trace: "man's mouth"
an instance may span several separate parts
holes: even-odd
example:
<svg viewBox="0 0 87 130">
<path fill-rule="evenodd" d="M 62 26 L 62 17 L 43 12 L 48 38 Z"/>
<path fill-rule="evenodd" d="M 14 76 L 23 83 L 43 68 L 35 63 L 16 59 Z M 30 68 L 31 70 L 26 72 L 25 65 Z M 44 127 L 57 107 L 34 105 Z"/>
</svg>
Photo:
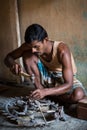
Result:
<svg viewBox="0 0 87 130">
<path fill-rule="evenodd" d="M 36 52 L 34 53 L 36 56 L 40 56 L 42 54 L 40 52 Z"/>
</svg>

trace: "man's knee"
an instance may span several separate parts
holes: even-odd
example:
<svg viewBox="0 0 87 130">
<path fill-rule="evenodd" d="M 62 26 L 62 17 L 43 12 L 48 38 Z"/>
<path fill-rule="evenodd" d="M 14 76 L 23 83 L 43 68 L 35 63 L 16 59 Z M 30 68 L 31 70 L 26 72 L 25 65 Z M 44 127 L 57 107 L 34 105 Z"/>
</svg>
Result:
<svg viewBox="0 0 87 130">
<path fill-rule="evenodd" d="M 83 89 L 79 87 L 77 88 L 73 91 L 72 98 L 73 101 L 77 102 L 83 98 L 84 98 L 85 94 Z"/>
<path fill-rule="evenodd" d="M 34 73 L 35 68 L 36 70 L 37 68 L 38 57 L 34 55 L 30 54 L 29 55 L 27 54 L 25 55 L 23 55 L 23 64 L 26 71 L 28 73 L 32 74 L 32 70 Z"/>
<path fill-rule="evenodd" d="M 30 63 L 30 65 L 38 62 L 38 57 L 34 55 L 30 54 L 32 55 L 26 56 L 24 57 L 23 60 L 24 63 L 29 65 Z"/>
</svg>

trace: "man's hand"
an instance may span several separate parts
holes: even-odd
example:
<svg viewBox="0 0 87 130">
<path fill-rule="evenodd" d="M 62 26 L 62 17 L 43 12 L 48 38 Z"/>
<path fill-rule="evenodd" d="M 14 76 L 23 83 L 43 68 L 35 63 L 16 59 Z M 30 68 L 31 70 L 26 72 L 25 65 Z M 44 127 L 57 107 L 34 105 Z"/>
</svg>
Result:
<svg viewBox="0 0 87 130">
<path fill-rule="evenodd" d="M 14 63 L 12 67 L 10 67 L 10 71 L 14 74 L 19 75 L 21 71 L 22 70 L 20 65 L 16 63 L 15 64 Z"/>
<path fill-rule="evenodd" d="M 31 97 L 35 99 L 41 99 L 45 97 L 46 95 L 46 89 L 36 89 L 36 90 L 32 92 Z"/>
</svg>

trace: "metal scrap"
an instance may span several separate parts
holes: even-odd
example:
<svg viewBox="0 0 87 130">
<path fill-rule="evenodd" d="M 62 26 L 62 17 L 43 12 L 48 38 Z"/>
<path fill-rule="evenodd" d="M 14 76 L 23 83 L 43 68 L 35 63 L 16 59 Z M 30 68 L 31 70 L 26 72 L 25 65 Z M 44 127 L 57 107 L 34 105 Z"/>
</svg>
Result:
<svg viewBox="0 0 87 130">
<path fill-rule="evenodd" d="M 42 99 L 44 100 L 36 100 L 30 99 L 30 98 L 26 96 L 27 97 L 17 97 L 8 99 L 7 101 L 3 103 L 3 107 L 1 109 L 2 114 L 7 118 L 16 122 L 18 124 L 16 125 L 25 126 L 41 126 L 46 125 L 58 119 L 59 120 L 65 121 L 65 117 L 64 113 L 63 106 L 59 106 L 59 104 L 54 104 L 56 103 L 49 101 L 51 100 Z"/>
</svg>

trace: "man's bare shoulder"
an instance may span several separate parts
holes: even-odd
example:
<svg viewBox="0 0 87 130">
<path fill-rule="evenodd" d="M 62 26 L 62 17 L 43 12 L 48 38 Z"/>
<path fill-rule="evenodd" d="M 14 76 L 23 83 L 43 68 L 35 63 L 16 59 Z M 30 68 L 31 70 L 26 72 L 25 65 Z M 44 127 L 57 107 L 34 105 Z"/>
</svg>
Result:
<svg viewBox="0 0 87 130">
<path fill-rule="evenodd" d="M 62 41 L 60 43 L 59 41 L 58 51 L 59 53 L 63 53 L 68 52 L 70 51 L 68 45 Z"/>
<path fill-rule="evenodd" d="M 67 44 L 63 42 L 60 42 L 57 50 L 58 58 L 60 62 L 61 62 L 61 61 L 66 54 L 69 58 L 70 56 L 70 50 Z"/>
</svg>

